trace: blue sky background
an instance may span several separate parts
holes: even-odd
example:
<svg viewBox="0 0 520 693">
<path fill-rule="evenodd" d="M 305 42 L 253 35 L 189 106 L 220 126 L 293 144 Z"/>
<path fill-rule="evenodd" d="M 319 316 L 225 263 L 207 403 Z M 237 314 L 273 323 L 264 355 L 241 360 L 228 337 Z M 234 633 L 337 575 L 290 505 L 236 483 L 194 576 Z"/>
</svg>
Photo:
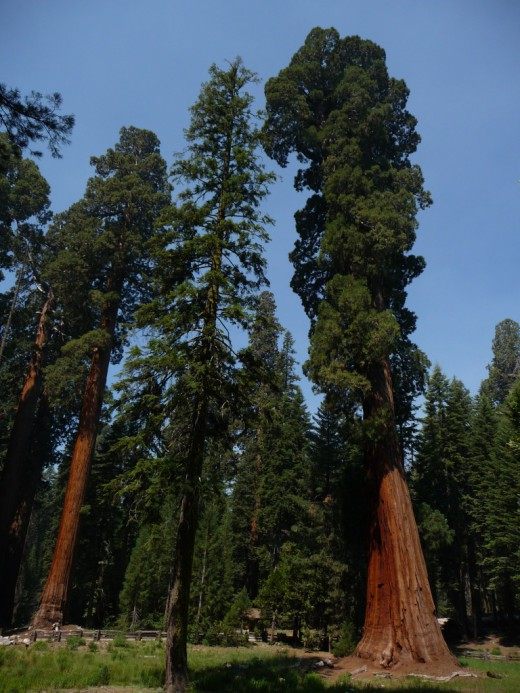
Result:
<svg viewBox="0 0 520 693">
<path fill-rule="evenodd" d="M 46 154 L 39 165 L 52 186 L 53 210 L 60 211 L 82 196 L 90 172 L 89 158 L 117 142 L 119 128 L 125 124 L 148 128 L 158 133 L 167 162 L 183 147 L 183 128 L 188 124 L 188 111 L 212 62 L 221 64 L 237 55 L 264 81 L 285 66 L 313 26 L 334 27 L 343 35 L 358 34 L 384 46 L 391 75 L 405 79 L 411 92 L 409 107 L 418 119 L 422 142 L 415 158 L 422 168 L 435 205 L 422 214 L 416 250 L 427 258 L 427 270 L 410 288 L 409 303 L 419 316 L 416 341 L 449 376 L 457 375 L 474 393 L 486 372 L 495 324 L 508 316 L 519 321 L 520 101 L 520 3 L 515 0 L 189 0 L 0 0 L 0 80 L 23 91 L 62 92 L 65 112 L 75 114 L 77 122 L 70 145 L 58 161 Z M 293 191 L 291 170 L 279 171 L 282 177 L 264 207 L 277 220 L 267 252 L 271 284 L 282 324 L 293 333 L 300 362 L 306 358 L 308 322 L 298 300 L 288 286 L 293 271 L 287 257 L 295 239 L 293 213 L 304 204 L 304 197 Z M 303 385 L 312 410 L 317 404 L 305 379 Z M 263 84 L 256 91 L 259 106 L 263 106 Z"/>
</svg>

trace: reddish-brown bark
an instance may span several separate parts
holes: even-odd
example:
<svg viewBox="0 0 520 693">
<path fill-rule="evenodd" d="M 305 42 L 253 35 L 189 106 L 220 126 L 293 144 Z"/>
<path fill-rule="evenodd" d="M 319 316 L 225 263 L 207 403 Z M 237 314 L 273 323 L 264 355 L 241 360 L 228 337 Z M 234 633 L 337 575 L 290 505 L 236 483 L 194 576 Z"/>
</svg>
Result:
<svg viewBox="0 0 520 693">
<path fill-rule="evenodd" d="M 364 403 L 364 417 L 370 432 L 365 451 L 368 477 L 373 502 L 369 541 L 369 556 L 365 620 L 363 634 L 355 654 L 386 668 L 395 667 L 401 662 L 446 663 L 446 667 L 451 670 L 457 665 L 444 640 L 437 621 L 424 559 L 403 468 L 400 449 L 395 430 L 394 407 L 391 370 L 387 359 L 371 372 L 372 393 Z"/>
<path fill-rule="evenodd" d="M 56 622 L 62 623 L 67 602 L 70 577 L 80 518 L 80 513 L 86 490 L 97 434 L 98 425 L 106 382 L 119 304 L 118 299 L 109 302 L 103 312 L 101 327 L 110 337 L 108 344 L 95 348 L 85 386 L 77 433 L 72 453 L 69 474 L 58 532 L 58 536 L 49 573 L 43 591 L 39 608 L 33 618 L 33 626 L 42 628 L 47 627 Z M 116 293 L 118 296 L 121 287 L 119 283 Z"/>
<path fill-rule="evenodd" d="M 41 457 L 29 453 L 38 421 L 37 410 L 41 398 L 43 385 L 42 372 L 47 335 L 49 313 L 52 309 L 53 295 L 50 289 L 41 310 L 30 364 L 19 399 L 0 481 L 0 627 L 8 627 L 11 623 L 16 583 L 36 488 L 42 471 Z"/>
</svg>

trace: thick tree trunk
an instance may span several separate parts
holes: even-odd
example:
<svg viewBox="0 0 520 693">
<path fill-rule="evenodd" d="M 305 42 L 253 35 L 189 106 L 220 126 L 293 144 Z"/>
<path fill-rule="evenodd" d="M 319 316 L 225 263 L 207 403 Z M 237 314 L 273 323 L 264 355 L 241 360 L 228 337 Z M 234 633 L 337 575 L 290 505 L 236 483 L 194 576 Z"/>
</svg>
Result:
<svg viewBox="0 0 520 693">
<path fill-rule="evenodd" d="M 177 533 L 170 593 L 168 598 L 167 613 L 166 679 L 165 686 L 167 693 L 184 693 L 187 687 L 188 677 L 187 654 L 186 645 L 187 641 L 189 600 L 192 575 L 193 557 L 198 519 L 200 479 L 202 472 L 205 439 L 206 433 L 207 403 L 203 400 L 196 409 L 193 424 L 185 482 L 185 490 L 182 497 L 179 523 Z"/>
<path fill-rule="evenodd" d="M 52 626 L 55 622 L 62 623 L 67 602 L 70 577 L 81 511 L 86 489 L 97 435 L 97 431 L 107 376 L 119 304 L 119 300 L 113 300 L 104 309 L 101 326 L 110 336 L 108 343 L 95 349 L 86 382 L 76 438 L 73 448 L 63 508 L 58 531 L 58 536 L 49 572 L 42 595 L 40 605 L 33 619 L 33 626 L 41 628 Z M 121 289 L 121 283 L 117 283 L 117 295 Z"/>
<path fill-rule="evenodd" d="M 386 668 L 393 667 L 402 662 L 445 662 L 451 669 L 456 663 L 445 643 L 438 624 L 410 497 L 405 477 L 395 428 L 392 380 L 389 362 L 385 359 L 371 374 L 372 393 L 364 403 L 365 423 L 368 429 L 365 455 L 373 507 L 369 539 L 369 557 L 365 620 L 362 638 L 357 647 L 355 654 Z"/>
<path fill-rule="evenodd" d="M 5 628 L 11 625 L 16 584 L 36 488 L 42 471 L 41 456 L 30 453 L 36 427 L 42 424 L 40 415 L 44 416 L 45 407 L 40 404 L 40 411 L 37 416 L 38 405 L 41 399 L 43 382 L 42 371 L 47 335 L 48 318 L 53 304 L 53 293 L 49 290 L 40 314 L 30 365 L 20 395 L 0 481 L 0 627 Z"/>
</svg>

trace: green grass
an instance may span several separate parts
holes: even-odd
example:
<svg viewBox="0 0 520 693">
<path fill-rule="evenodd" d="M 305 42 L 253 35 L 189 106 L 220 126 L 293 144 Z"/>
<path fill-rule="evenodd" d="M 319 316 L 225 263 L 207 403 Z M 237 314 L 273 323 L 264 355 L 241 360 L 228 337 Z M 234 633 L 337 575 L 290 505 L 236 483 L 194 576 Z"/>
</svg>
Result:
<svg viewBox="0 0 520 693">
<path fill-rule="evenodd" d="M 520 689 L 520 664 L 515 662 L 462 660 L 463 665 L 485 672 L 490 671 L 499 674 L 504 678 L 455 679 L 447 684 L 435 684 L 409 679 L 396 680 L 374 679 L 369 682 L 351 681 L 347 675 L 331 684 L 315 673 L 307 673 L 299 660 L 276 648 L 244 648 L 194 647 L 190 649 L 191 688 L 192 692 L 235 693 L 344 693 L 351 691 L 399 690 L 403 693 L 430 690 L 441 690 L 445 693 L 464 691 L 471 693 L 518 693 Z M 76 650 L 38 642 L 28 648 L 18 646 L 0 647 L 0 693 L 12 693 L 70 688 L 79 689 L 106 685 L 135 687 L 137 692 L 144 689 L 161 690 L 164 673 L 164 644 L 156 641 L 133 642 L 127 641 L 94 651 L 81 644 Z"/>
</svg>

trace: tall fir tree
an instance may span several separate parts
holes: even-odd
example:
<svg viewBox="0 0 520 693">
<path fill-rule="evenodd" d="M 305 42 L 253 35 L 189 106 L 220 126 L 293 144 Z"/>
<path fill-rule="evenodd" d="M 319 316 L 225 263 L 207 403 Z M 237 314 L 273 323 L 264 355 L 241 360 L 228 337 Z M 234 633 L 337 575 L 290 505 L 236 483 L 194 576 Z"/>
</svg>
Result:
<svg viewBox="0 0 520 693">
<path fill-rule="evenodd" d="M 200 482 L 205 452 L 209 442 L 227 431 L 230 417 L 240 397 L 235 355 L 228 330 L 231 325 L 249 326 L 258 286 L 265 282 L 262 243 L 268 239 L 266 225 L 271 221 L 258 210 L 273 176 L 265 171 L 258 156 L 259 136 L 252 107 L 252 96 L 245 90 L 255 76 L 237 59 L 224 71 L 212 65 L 209 79 L 191 110 L 191 123 L 186 132 L 187 150 L 175 163 L 172 173 L 179 186 L 178 202 L 163 215 L 164 240 L 155 247 L 162 270 L 157 275 L 156 299 L 140 312 L 141 324 L 153 326 L 156 336 L 142 353 L 152 366 L 157 366 L 172 383 L 164 398 L 165 415 L 172 424 L 172 438 L 167 457 L 183 470 L 183 481 L 167 611 L 166 690 L 184 691 L 187 684 L 187 662 L 186 647 L 194 549 L 199 513 Z M 172 275 L 181 276 L 183 281 L 172 281 Z"/>
</svg>

